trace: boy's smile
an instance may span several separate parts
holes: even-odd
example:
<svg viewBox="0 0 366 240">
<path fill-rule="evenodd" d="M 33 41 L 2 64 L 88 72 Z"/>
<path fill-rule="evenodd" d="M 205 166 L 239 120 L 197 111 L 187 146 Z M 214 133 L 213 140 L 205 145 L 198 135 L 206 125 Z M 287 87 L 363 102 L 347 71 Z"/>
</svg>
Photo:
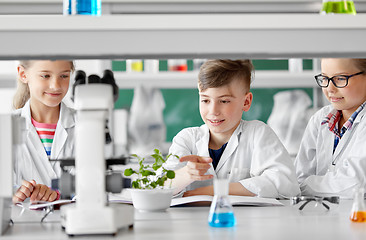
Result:
<svg viewBox="0 0 366 240">
<path fill-rule="evenodd" d="M 248 91 L 239 80 L 234 80 L 229 84 L 215 88 L 209 88 L 203 91 L 200 91 L 200 113 L 203 120 L 210 130 L 211 138 L 217 138 L 222 140 L 223 144 L 228 141 L 238 125 L 239 125 L 243 111 L 248 111 L 250 107 L 252 98 L 252 94 Z"/>
</svg>

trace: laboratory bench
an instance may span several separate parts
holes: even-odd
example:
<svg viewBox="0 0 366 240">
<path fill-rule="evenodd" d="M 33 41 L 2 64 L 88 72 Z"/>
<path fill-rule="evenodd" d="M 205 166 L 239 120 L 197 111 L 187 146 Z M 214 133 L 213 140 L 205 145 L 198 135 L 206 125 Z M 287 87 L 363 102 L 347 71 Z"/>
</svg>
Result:
<svg viewBox="0 0 366 240">
<path fill-rule="evenodd" d="M 353 200 L 341 200 L 340 205 L 336 207 L 332 206 L 330 211 L 310 211 L 303 213 L 296 208 L 290 205 L 289 200 L 281 200 L 284 206 L 257 207 L 241 206 L 234 206 L 234 213 L 238 224 L 232 228 L 215 228 L 209 227 L 207 222 L 209 210 L 209 206 L 193 207 L 173 207 L 164 212 L 139 212 L 135 209 L 135 220 L 133 229 L 121 229 L 116 236 L 88 236 L 92 239 L 135 239 L 139 240 L 170 239 L 180 240 L 197 239 L 279 239 L 283 240 L 292 239 L 300 240 L 305 239 L 324 239 L 341 240 L 366 239 L 366 223 L 354 223 L 349 220 Z M 61 228 L 58 210 L 50 214 L 43 223 L 39 223 L 44 211 L 25 210 L 21 215 L 21 209 L 14 206 L 12 215 L 14 223 L 0 239 L 35 239 L 39 240 L 48 239 L 70 239 Z M 82 239 L 86 237 L 76 236 L 73 239 Z"/>
</svg>

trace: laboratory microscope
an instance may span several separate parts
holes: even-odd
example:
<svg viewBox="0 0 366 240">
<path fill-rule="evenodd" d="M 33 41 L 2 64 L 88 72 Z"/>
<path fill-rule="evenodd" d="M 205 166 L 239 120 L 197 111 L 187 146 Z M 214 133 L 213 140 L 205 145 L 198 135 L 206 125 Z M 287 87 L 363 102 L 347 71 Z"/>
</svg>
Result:
<svg viewBox="0 0 366 240">
<path fill-rule="evenodd" d="M 0 235 L 1 235 L 5 232 L 10 225 L 11 221 L 11 213 L 13 190 L 13 165 L 15 157 L 16 149 L 18 147 L 24 142 L 23 134 L 25 127 L 25 119 L 19 116 L 16 116 L 10 113 L 8 114 L 0 114 L 0 184 L 0 218 L 1 216 Z"/>
<path fill-rule="evenodd" d="M 80 71 L 76 71 L 75 82 L 73 89 L 74 94 L 73 99 L 76 112 L 75 141 L 75 184 L 76 204 L 67 205 L 61 206 L 61 223 L 63 227 L 68 235 L 116 234 L 119 228 L 133 226 L 134 216 L 134 209 L 132 205 L 114 204 L 108 204 L 107 190 L 115 192 L 121 192 L 122 188 L 122 177 L 121 173 L 115 174 L 108 173 L 107 168 L 111 161 L 108 161 L 105 156 L 105 148 L 106 137 L 106 122 L 113 108 L 114 99 L 118 98 L 118 88 L 115 83 L 113 73 L 107 69 L 101 79 L 96 75 L 90 75 L 87 79 L 84 72 Z M 72 189 L 70 178 L 65 176 L 60 179 L 60 188 L 61 194 L 65 194 Z M 66 178 L 66 182 L 62 181 Z"/>
</svg>

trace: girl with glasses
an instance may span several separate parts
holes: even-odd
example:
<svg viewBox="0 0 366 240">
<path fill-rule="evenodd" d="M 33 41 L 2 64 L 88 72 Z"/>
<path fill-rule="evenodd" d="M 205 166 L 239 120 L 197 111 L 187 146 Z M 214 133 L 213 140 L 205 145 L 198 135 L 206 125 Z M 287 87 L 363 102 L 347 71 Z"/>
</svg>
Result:
<svg viewBox="0 0 366 240">
<path fill-rule="evenodd" d="M 331 104 L 322 108 L 311 118 L 305 131 L 299 151 L 295 161 L 297 177 L 302 191 L 302 195 L 322 196 L 333 195 L 337 195 L 343 198 L 352 198 L 354 188 L 366 183 L 366 112 L 365 108 L 366 102 L 366 59 L 322 59 L 321 64 L 322 73 L 314 77 L 316 81 L 322 89 L 325 96 Z"/>
</svg>

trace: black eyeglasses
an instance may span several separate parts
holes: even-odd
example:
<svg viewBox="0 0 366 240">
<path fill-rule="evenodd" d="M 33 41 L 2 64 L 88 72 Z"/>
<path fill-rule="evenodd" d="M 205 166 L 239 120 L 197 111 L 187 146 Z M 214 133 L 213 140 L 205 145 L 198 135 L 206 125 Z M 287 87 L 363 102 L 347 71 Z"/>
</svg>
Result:
<svg viewBox="0 0 366 240">
<path fill-rule="evenodd" d="M 298 197 L 292 197 L 290 200 L 291 205 L 295 205 L 300 207 L 299 208 L 300 211 L 304 209 L 310 202 L 315 202 L 322 205 L 326 210 L 330 210 L 330 207 L 326 202 L 333 204 L 339 204 L 340 200 L 339 196 L 324 197 L 314 196 L 315 197 L 307 196 L 302 196 Z"/>
<path fill-rule="evenodd" d="M 350 75 L 340 75 L 334 76 L 330 78 L 321 74 L 315 76 L 315 79 L 317 83 L 320 87 L 325 88 L 329 86 L 329 82 L 332 81 L 335 87 L 340 88 L 346 87 L 348 85 L 348 81 L 351 77 L 359 75 L 365 73 L 363 71 Z"/>
</svg>

